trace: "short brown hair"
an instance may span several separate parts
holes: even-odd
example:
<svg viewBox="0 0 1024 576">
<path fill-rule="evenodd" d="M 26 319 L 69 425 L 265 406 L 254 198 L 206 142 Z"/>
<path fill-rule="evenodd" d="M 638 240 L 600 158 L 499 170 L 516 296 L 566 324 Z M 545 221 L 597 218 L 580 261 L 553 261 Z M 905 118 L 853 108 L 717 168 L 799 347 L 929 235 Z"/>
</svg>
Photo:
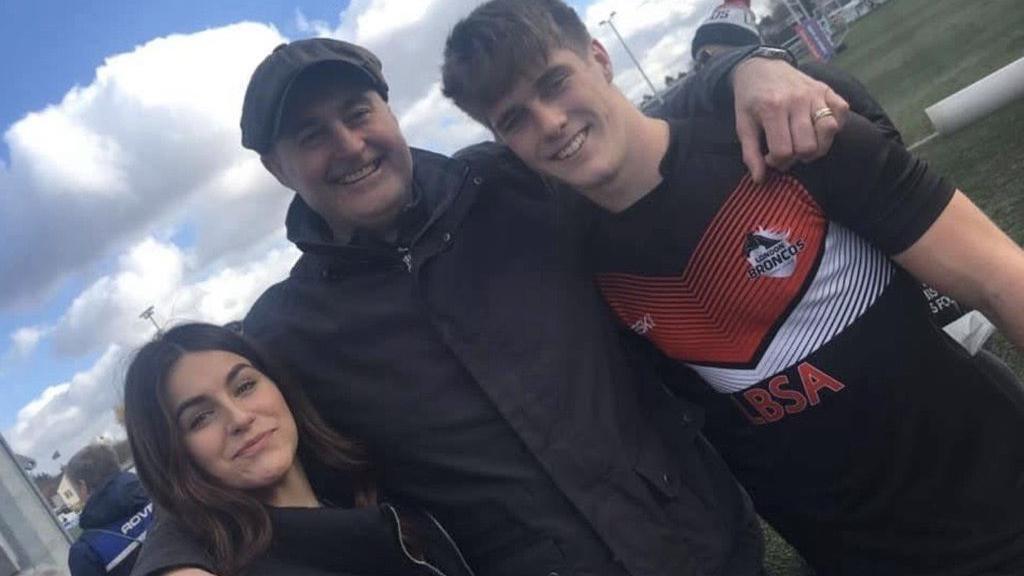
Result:
<svg viewBox="0 0 1024 576">
<path fill-rule="evenodd" d="M 86 446 L 72 456 L 65 468 L 65 474 L 73 483 L 84 482 L 89 492 L 94 493 L 104 486 L 109 480 L 120 472 L 118 457 L 113 448 L 107 445 L 98 443 Z"/>
<path fill-rule="evenodd" d="M 546 64 L 550 51 L 557 49 L 567 49 L 584 56 L 589 47 L 591 36 L 574 10 L 560 0 L 492 0 L 476 8 L 455 26 L 447 38 L 442 69 L 443 93 L 470 116 L 487 126 L 486 111 L 515 85 L 529 70 Z"/>
</svg>

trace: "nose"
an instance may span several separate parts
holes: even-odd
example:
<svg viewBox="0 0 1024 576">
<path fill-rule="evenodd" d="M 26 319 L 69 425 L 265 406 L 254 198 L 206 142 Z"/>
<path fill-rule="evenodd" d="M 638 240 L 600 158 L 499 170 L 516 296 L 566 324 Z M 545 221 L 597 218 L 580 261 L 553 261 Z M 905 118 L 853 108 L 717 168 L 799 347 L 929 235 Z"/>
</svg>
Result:
<svg viewBox="0 0 1024 576">
<path fill-rule="evenodd" d="M 343 157 L 361 154 L 364 146 L 364 140 L 358 133 L 352 130 L 342 121 L 338 121 L 331 124 L 330 135 L 333 146 L 338 156 Z"/>
<path fill-rule="evenodd" d="M 242 433 L 249 429 L 255 418 L 253 414 L 236 403 L 229 403 L 225 408 L 229 430 L 230 434 L 237 434 Z"/>
<path fill-rule="evenodd" d="M 562 136 L 567 124 L 567 116 L 561 107 L 540 101 L 536 101 L 533 113 L 543 136 L 547 139 L 554 139 Z"/>
</svg>

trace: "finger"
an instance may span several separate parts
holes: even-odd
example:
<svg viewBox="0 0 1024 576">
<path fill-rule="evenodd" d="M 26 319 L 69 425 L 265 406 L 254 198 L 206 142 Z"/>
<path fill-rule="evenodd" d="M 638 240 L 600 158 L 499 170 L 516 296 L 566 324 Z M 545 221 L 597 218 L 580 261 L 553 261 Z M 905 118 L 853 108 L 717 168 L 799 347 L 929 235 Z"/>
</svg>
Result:
<svg viewBox="0 0 1024 576">
<path fill-rule="evenodd" d="M 736 113 L 736 132 L 741 144 L 743 161 L 750 172 L 754 183 L 762 183 L 766 171 L 765 160 L 761 149 L 760 132 L 751 115 Z"/>
<path fill-rule="evenodd" d="M 825 152 L 820 150 L 819 139 L 815 124 L 810 113 L 801 113 L 797 112 L 790 116 L 790 128 L 793 144 L 795 159 L 806 162 L 817 158 Z"/>
<path fill-rule="evenodd" d="M 788 114 L 784 113 L 763 114 L 762 118 L 768 149 L 766 160 L 767 164 L 772 167 L 782 167 L 793 160 L 793 145 Z"/>
<path fill-rule="evenodd" d="M 813 123 L 819 146 L 819 152 L 816 158 L 823 156 L 830 150 L 835 137 L 848 115 L 849 108 L 847 102 L 829 89 L 825 94 L 825 100 L 815 107 L 816 110 L 826 107 L 832 111 L 832 115 L 820 118 Z"/>
<path fill-rule="evenodd" d="M 848 102 L 832 90 L 828 89 L 825 95 L 825 105 L 832 109 L 834 118 L 837 123 L 838 128 L 842 128 L 846 123 L 850 109 Z"/>
<path fill-rule="evenodd" d="M 791 167 L 795 164 L 795 159 L 794 159 L 787 162 L 785 162 L 773 167 L 775 171 L 784 173 L 789 171 Z"/>
</svg>

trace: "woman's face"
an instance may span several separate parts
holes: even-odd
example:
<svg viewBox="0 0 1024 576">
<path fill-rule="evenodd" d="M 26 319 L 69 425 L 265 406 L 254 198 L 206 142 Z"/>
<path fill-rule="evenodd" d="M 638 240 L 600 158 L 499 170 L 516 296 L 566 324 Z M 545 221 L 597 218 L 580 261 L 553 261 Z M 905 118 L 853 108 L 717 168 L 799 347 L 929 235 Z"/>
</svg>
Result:
<svg viewBox="0 0 1024 576">
<path fill-rule="evenodd" d="M 195 465 L 226 487 L 258 492 L 273 491 L 296 466 L 297 431 L 294 419 L 276 384 L 256 369 L 243 357 L 227 351 L 188 352 L 173 367 L 167 382 L 167 403 L 187 451 Z"/>
</svg>

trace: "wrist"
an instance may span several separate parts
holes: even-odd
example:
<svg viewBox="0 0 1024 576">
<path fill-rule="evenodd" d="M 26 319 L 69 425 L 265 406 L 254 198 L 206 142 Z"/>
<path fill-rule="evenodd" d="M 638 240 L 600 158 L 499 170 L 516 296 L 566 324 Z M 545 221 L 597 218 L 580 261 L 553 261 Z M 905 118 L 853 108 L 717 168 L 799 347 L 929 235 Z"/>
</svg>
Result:
<svg viewBox="0 0 1024 576">
<path fill-rule="evenodd" d="M 795 57 L 789 50 L 777 47 L 761 45 L 751 47 L 735 66 L 730 71 L 728 77 L 730 86 L 733 85 L 737 71 L 744 67 L 756 59 L 765 60 L 776 60 L 784 62 L 795 68 L 797 67 L 797 61 Z"/>
</svg>

